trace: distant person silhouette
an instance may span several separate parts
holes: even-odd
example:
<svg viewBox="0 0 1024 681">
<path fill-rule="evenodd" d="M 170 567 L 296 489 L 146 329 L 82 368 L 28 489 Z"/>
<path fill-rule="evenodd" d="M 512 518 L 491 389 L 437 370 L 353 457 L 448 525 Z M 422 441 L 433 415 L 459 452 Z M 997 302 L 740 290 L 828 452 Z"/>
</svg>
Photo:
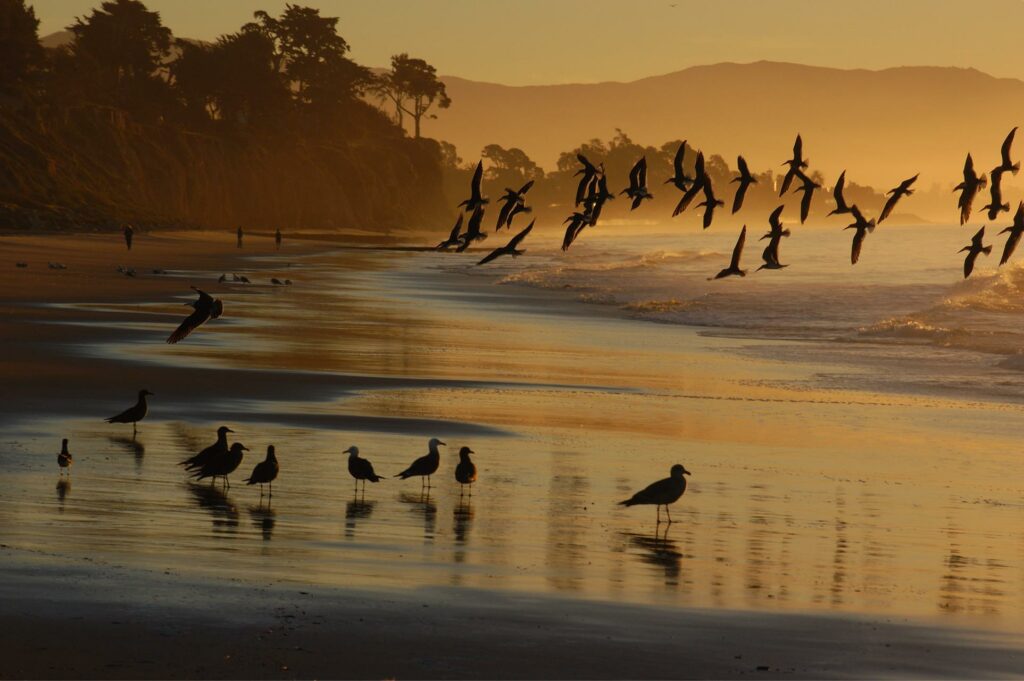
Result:
<svg viewBox="0 0 1024 681">
<path fill-rule="evenodd" d="M 123 231 L 125 242 L 128 250 L 130 251 L 132 248 L 132 244 L 134 232 L 132 225 L 124 225 Z"/>
<path fill-rule="evenodd" d="M 243 242 L 243 230 L 241 226 L 239 226 L 236 231 L 237 241 L 237 248 L 242 248 Z"/>
<path fill-rule="evenodd" d="M 280 248 L 282 241 L 282 233 L 278 227 L 275 232 L 275 241 L 276 249 Z"/>
</svg>

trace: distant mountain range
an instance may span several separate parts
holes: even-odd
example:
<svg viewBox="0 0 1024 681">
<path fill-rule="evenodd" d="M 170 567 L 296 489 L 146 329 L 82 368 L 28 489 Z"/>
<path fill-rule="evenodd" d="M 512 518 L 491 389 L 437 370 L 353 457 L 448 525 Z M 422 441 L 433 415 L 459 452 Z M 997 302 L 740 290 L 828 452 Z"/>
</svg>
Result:
<svg viewBox="0 0 1024 681">
<path fill-rule="evenodd" d="M 920 170 L 919 188 L 957 182 L 967 151 L 971 151 L 979 169 L 987 171 L 999 162 L 999 147 L 1008 130 L 1024 121 L 1024 81 L 997 78 L 973 69 L 945 67 L 903 67 L 880 70 L 847 70 L 774 62 L 726 63 L 696 67 L 626 83 L 614 82 L 541 86 L 507 86 L 444 76 L 452 106 L 424 124 L 424 134 L 454 143 L 465 160 L 475 159 L 487 143 L 520 147 L 546 170 L 553 170 L 558 154 L 594 137 L 608 139 L 620 127 L 638 143 L 659 145 L 667 141 L 686 138 L 695 147 L 724 155 L 732 166 L 738 153 L 744 155 L 753 170 L 776 169 L 789 156 L 795 135 L 801 132 L 812 169 L 821 170 L 831 182 L 844 167 L 853 181 L 888 187 Z M 1017 142 L 1016 156 L 1024 159 L 1024 133 Z"/>
</svg>

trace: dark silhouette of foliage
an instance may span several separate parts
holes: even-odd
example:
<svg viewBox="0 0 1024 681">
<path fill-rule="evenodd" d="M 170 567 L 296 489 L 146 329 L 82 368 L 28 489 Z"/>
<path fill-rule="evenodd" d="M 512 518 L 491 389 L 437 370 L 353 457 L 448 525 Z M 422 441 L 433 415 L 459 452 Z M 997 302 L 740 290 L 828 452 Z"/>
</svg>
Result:
<svg viewBox="0 0 1024 681">
<path fill-rule="evenodd" d="M 395 120 L 400 127 L 404 127 L 404 115 L 412 116 L 414 123 L 414 138 L 421 138 L 421 120 L 436 102 L 438 108 L 448 108 L 451 103 L 444 84 L 437 76 L 435 68 L 422 59 L 413 58 L 404 53 L 391 57 L 391 70 L 379 76 L 375 81 L 372 88 L 382 100 L 387 99 L 395 106 Z"/>
<path fill-rule="evenodd" d="M 10 95 L 24 88 L 32 73 L 40 67 L 43 59 L 43 51 L 38 42 L 38 28 L 39 22 L 32 7 L 26 7 L 24 0 L 0 0 L 0 95 Z"/>
</svg>

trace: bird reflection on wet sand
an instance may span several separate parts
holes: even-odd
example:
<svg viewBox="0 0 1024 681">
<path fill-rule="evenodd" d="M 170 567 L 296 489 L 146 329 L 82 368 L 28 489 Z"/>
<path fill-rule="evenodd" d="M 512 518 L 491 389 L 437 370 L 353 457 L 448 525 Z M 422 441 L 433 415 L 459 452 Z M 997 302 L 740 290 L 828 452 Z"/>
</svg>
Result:
<svg viewBox="0 0 1024 681">
<path fill-rule="evenodd" d="M 261 504 L 249 507 L 248 511 L 252 520 L 253 527 L 261 531 L 264 540 L 269 541 L 272 537 L 275 524 L 276 513 L 271 507 L 269 502 L 265 504 L 261 500 Z"/>
<path fill-rule="evenodd" d="M 460 503 L 454 508 L 453 517 L 453 526 L 454 536 L 456 543 L 461 545 L 466 543 L 467 535 L 471 525 L 474 514 L 474 510 L 471 501 L 467 500 L 460 500 Z"/>
<path fill-rule="evenodd" d="M 239 524 L 239 514 L 237 509 L 223 490 L 217 486 L 204 484 L 188 483 L 187 487 L 193 496 L 198 507 L 206 510 L 211 514 L 214 532 L 224 531 L 235 533 Z"/>
<path fill-rule="evenodd" d="M 65 500 L 71 488 L 71 482 L 69 479 L 61 477 L 56 484 L 57 497 L 59 502 L 59 510 L 63 513 Z"/>
<path fill-rule="evenodd" d="M 345 536 L 350 539 L 355 537 L 355 531 L 358 521 L 369 519 L 373 511 L 376 502 L 372 501 L 366 501 L 358 496 L 346 504 L 345 519 Z"/>
<path fill-rule="evenodd" d="M 141 468 L 145 455 L 145 444 L 140 439 L 121 436 L 108 436 L 108 440 L 113 444 L 123 449 L 125 452 L 133 455 L 135 460 L 136 469 Z"/>
<path fill-rule="evenodd" d="M 657 531 L 653 536 L 630 533 L 624 533 L 628 540 L 631 549 L 639 549 L 638 554 L 643 563 L 664 569 L 665 586 L 678 586 L 681 569 L 681 562 L 683 555 L 675 542 L 667 537 L 669 528 L 667 525 L 664 531 Z"/>
<path fill-rule="evenodd" d="M 422 515 L 424 520 L 424 539 L 432 542 L 436 534 L 436 520 L 437 508 L 436 504 L 430 497 L 428 489 L 419 494 L 415 493 L 403 492 L 399 495 L 399 500 L 403 503 L 410 505 L 413 512 Z"/>
</svg>

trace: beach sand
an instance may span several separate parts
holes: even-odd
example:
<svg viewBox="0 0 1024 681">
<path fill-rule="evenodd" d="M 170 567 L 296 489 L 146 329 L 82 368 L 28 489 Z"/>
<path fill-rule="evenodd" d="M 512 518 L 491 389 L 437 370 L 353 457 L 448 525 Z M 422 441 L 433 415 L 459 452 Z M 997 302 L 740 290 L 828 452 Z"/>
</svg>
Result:
<svg viewBox="0 0 1024 681">
<path fill-rule="evenodd" d="M 759 340 L 711 337 L 684 326 L 638 322 L 621 308 L 580 305 L 570 293 L 519 288 L 436 265 L 438 254 L 342 249 L 309 239 L 274 252 L 272 240 L 252 238 L 238 251 L 231 234 L 139 234 L 132 254 L 113 236 L 10 237 L 0 240 L 0 335 L 4 340 L 0 521 L 2 677 L 730 677 L 999 676 L 1020 674 L 1021 507 L 1010 472 L 1024 411 L 1016 404 L 829 387 L 820 379 L 839 370 L 819 358 L 766 359 Z M 274 442 L 283 468 L 272 503 L 236 479 L 227 492 L 188 482 L 175 463 L 207 444 L 220 423 L 230 423 L 251 450 L 239 473 L 248 470 Z M 417 482 L 385 481 L 354 499 L 341 452 L 353 443 L 386 475 L 400 471 L 435 436 L 449 442 L 430 497 L 420 496 Z M 654 528 L 654 510 L 614 505 L 679 462 L 695 473 L 669 527 Z M 176 347 L 162 341 L 186 313 L 192 283 L 224 298 L 226 313 Z M 100 420 L 130 405 L 141 386 L 156 392 L 138 437 Z M 450 478 L 458 445 L 471 443 L 482 475 L 470 502 Z M 76 461 L 70 482 L 58 483 L 54 457 L 62 437 L 70 437 Z M 246 273 L 254 285 L 217 285 L 220 272 Z M 115 272 L 121 263 L 137 268 L 135 279 Z M 294 280 L 292 287 L 269 286 L 270 276 Z"/>
</svg>

